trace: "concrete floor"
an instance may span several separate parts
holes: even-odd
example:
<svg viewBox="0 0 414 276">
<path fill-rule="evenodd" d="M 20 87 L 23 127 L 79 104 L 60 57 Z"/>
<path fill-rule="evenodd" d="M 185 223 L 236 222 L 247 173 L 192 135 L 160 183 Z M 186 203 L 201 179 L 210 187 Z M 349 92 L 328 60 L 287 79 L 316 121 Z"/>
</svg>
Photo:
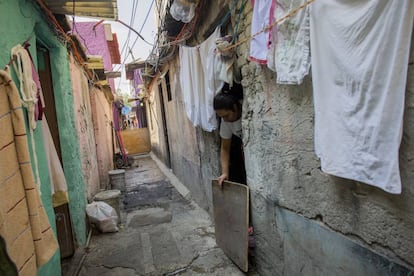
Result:
<svg viewBox="0 0 414 276">
<path fill-rule="evenodd" d="M 214 226 L 208 214 L 190 199 L 190 195 L 187 189 L 164 167 L 149 155 L 131 156 L 132 164 L 125 172 L 126 191 L 122 193 L 120 200 L 121 223 L 119 232 L 113 233 L 100 233 L 94 231 L 87 248 L 81 249 L 82 255 L 76 269 L 72 268 L 72 274 L 84 276 L 98 275 L 104 276 L 155 275 L 245 275 L 216 245 L 214 233 Z M 254 271 L 247 275 L 257 275 Z"/>
</svg>

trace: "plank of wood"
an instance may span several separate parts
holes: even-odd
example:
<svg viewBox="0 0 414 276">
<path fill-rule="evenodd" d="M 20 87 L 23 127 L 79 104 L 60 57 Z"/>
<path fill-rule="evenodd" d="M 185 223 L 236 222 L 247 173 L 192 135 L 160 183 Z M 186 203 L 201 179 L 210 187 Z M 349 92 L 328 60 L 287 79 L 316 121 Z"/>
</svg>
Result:
<svg viewBox="0 0 414 276">
<path fill-rule="evenodd" d="M 218 180 L 212 180 L 212 195 L 214 212 L 215 230 L 216 243 L 223 251 L 239 268 L 245 272 L 248 272 L 248 234 L 249 212 L 249 188 L 245 185 L 228 181 L 223 182 L 222 188 L 218 187 Z"/>
<path fill-rule="evenodd" d="M 135 129 L 130 129 L 122 130 L 121 133 L 122 140 L 124 144 L 125 149 L 127 150 L 128 154 L 136 154 L 147 153 L 151 151 L 151 147 L 149 131 L 148 128 L 133 128 Z"/>
</svg>

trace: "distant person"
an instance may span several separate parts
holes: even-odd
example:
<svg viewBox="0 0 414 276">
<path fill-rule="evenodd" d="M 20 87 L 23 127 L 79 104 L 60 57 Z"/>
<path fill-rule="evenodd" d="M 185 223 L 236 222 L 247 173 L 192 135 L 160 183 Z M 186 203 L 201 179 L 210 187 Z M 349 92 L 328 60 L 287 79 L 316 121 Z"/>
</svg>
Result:
<svg viewBox="0 0 414 276">
<path fill-rule="evenodd" d="M 235 83 L 231 89 L 227 83 L 220 92 L 216 95 L 213 102 L 213 106 L 216 113 L 221 119 L 220 129 L 221 145 L 220 155 L 221 167 L 221 174 L 218 180 L 219 187 L 221 187 L 224 180 L 227 180 L 244 184 L 246 184 L 246 175 L 244 161 L 242 137 L 242 127 L 241 120 L 242 108 L 243 90 L 241 85 Z"/>
</svg>

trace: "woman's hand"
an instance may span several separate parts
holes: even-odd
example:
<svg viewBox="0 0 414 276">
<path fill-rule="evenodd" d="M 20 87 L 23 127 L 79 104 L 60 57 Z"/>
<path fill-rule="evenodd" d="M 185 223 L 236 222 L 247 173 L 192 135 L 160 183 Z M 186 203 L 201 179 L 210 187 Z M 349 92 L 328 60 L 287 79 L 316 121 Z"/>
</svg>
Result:
<svg viewBox="0 0 414 276">
<path fill-rule="evenodd" d="M 223 181 L 228 180 L 228 174 L 224 173 L 218 178 L 218 182 L 219 188 L 222 188 Z"/>
</svg>

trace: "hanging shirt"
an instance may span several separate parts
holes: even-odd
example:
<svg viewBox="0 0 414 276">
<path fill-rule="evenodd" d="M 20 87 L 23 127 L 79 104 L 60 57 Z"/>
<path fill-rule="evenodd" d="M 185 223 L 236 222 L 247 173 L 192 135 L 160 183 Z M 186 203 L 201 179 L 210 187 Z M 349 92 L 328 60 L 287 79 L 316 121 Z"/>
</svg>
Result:
<svg viewBox="0 0 414 276">
<path fill-rule="evenodd" d="M 274 0 L 256 0 L 253 4 L 253 10 L 251 26 L 251 35 L 255 35 L 257 33 L 261 31 L 266 27 L 270 25 L 273 15 L 272 11 L 276 1 Z M 250 59 L 261 64 L 266 64 L 267 60 L 267 55 L 269 47 L 269 30 L 266 30 L 255 37 L 251 39 L 250 46 Z"/>
<path fill-rule="evenodd" d="M 309 5 L 288 18 L 281 22 L 275 27 L 272 30 L 270 47 L 268 52 L 267 63 L 268 68 L 276 72 L 276 82 L 280 84 L 301 84 L 305 76 L 309 73 L 310 65 L 310 36 Z M 306 2 L 306 0 L 279 0 L 277 2 L 274 14 L 274 22 Z"/>
<path fill-rule="evenodd" d="M 215 94 L 219 92 L 224 83 L 224 81 L 214 80 L 214 66 L 215 62 L 219 56 L 217 57 L 214 51 L 216 47 L 215 42 L 221 33 L 218 27 L 211 36 L 205 41 L 199 45 L 194 47 L 180 46 L 179 50 L 180 60 L 180 84 L 183 95 L 184 102 L 186 113 L 188 117 L 194 126 L 200 126 L 207 131 L 212 131 L 217 128 L 217 121 L 215 112 L 213 108 L 213 101 Z"/>
<path fill-rule="evenodd" d="M 237 121 L 231 122 L 227 122 L 223 120 L 221 120 L 220 133 L 220 137 L 224 139 L 231 139 L 232 135 L 236 135 L 237 137 L 242 138 L 242 122 L 240 117 Z"/>
<path fill-rule="evenodd" d="M 315 119 L 315 152 L 320 157 L 322 171 L 333 175 L 358 181 L 378 187 L 390 193 L 397 194 L 401 193 L 401 184 L 399 166 L 399 148 L 402 134 L 405 91 L 411 35 L 414 15 L 414 1 L 363 0 L 359 1 L 315 1 L 311 6 L 311 34 L 312 66 Z"/>
</svg>

